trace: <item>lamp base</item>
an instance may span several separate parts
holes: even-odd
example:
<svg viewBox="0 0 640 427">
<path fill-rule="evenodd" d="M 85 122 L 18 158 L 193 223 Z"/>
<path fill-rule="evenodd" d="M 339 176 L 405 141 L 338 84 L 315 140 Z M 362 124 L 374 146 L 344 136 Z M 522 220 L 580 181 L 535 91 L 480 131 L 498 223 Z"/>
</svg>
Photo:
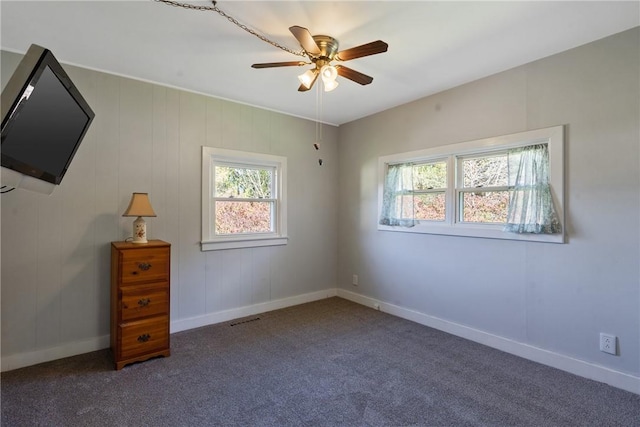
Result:
<svg viewBox="0 0 640 427">
<path fill-rule="evenodd" d="M 144 244 L 148 243 L 146 236 L 146 224 L 143 218 L 140 215 L 133 223 L 133 238 L 132 243 L 139 244 Z"/>
</svg>

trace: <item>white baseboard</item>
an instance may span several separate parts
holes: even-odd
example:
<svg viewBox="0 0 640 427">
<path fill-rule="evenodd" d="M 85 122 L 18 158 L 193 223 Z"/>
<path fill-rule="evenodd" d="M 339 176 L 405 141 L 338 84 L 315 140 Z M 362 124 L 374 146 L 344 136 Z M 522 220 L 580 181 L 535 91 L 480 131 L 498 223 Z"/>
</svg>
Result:
<svg viewBox="0 0 640 427">
<path fill-rule="evenodd" d="M 78 342 L 66 343 L 60 346 L 2 357 L 1 362 L 1 371 L 3 372 L 54 360 L 103 349 L 110 347 L 110 334 Z"/>
<path fill-rule="evenodd" d="M 336 288 L 286 298 L 252 305 L 180 320 L 172 321 L 170 327 L 171 334 L 177 332 L 257 314 L 336 296 Z M 2 357 L 0 364 L 0 370 L 3 372 L 76 355 L 108 348 L 110 344 L 110 334 L 83 341 L 64 344 L 56 347 L 11 355 Z"/>
<path fill-rule="evenodd" d="M 341 289 L 332 288 L 325 290 L 242 307 L 171 322 L 170 329 L 172 333 L 209 325 L 336 296 L 367 306 L 378 309 L 387 313 L 430 327 L 546 365 L 631 392 L 640 394 L 640 378 L 605 367 L 492 334 L 382 301 Z M 106 335 L 87 340 L 66 344 L 56 347 L 2 357 L 0 364 L 0 370 L 3 372 L 110 347 L 110 336 Z"/>
<path fill-rule="evenodd" d="M 177 320 L 171 322 L 170 332 L 173 333 L 227 321 L 243 317 L 250 316 L 270 311 L 297 305 L 327 298 L 337 296 L 337 289 L 332 288 L 326 290 L 315 292 L 257 304 L 227 310 L 189 318 Z"/>
<path fill-rule="evenodd" d="M 516 341 L 422 313 L 341 289 L 337 289 L 337 296 L 367 306 L 378 309 L 384 312 L 488 346 L 530 360 L 586 378 L 604 383 L 633 393 L 640 394 L 640 377 L 621 372 L 605 367 Z"/>
</svg>

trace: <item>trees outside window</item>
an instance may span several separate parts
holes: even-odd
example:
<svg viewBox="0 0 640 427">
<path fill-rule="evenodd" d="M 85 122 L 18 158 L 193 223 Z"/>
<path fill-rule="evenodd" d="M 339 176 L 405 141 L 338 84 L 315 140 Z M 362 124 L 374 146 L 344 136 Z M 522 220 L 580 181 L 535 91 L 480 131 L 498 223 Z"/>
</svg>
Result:
<svg viewBox="0 0 640 427">
<path fill-rule="evenodd" d="M 506 224 L 509 201 L 509 178 L 510 170 L 509 157 L 507 153 L 496 153 L 487 155 L 470 157 L 458 157 L 459 176 L 457 181 L 461 184 L 458 190 L 459 221 L 470 223 Z"/>
<path fill-rule="evenodd" d="M 251 168 L 220 164 L 215 166 L 214 178 L 215 182 L 214 199 L 214 219 L 216 235 L 231 235 L 245 233 L 269 233 L 274 231 L 274 216 L 276 212 L 276 199 L 272 197 L 275 193 L 273 187 L 275 182 L 274 175 L 274 168 Z"/>
<path fill-rule="evenodd" d="M 286 157 L 276 156 L 207 147 L 203 147 L 203 175 L 202 249 L 207 250 L 276 245 L 286 244 Z"/>
</svg>

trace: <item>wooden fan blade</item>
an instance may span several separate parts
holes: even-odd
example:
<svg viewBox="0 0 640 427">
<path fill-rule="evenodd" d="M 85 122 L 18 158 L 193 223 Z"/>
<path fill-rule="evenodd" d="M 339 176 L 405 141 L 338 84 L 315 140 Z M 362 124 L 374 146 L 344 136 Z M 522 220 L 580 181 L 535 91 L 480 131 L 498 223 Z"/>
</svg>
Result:
<svg viewBox="0 0 640 427">
<path fill-rule="evenodd" d="M 339 65 L 335 65 L 336 68 L 339 75 L 362 85 L 366 85 L 370 84 L 373 80 L 373 78 L 364 74 L 349 68 Z"/>
<path fill-rule="evenodd" d="M 265 68 L 280 67 L 291 66 L 301 66 L 310 64 L 308 62 L 300 61 L 290 61 L 288 62 L 284 62 L 264 63 L 252 64 L 251 67 L 254 68 L 258 69 Z"/>
<path fill-rule="evenodd" d="M 365 44 L 338 52 L 334 59 L 341 61 L 345 61 L 353 59 L 377 54 L 381 53 L 386 52 L 388 48 L 388 44 L 380 40 L 379 40 Z"/>
<path fill-rule="evenodd" d="M 320 55 L 321 53 L 320 49 L 317 45 L 308 29 L 298 26 L 293 26 L 289 28 L 290 31 L 298 41 L 303 49 L 308 53 L 314 55 Z"/>
</svg>

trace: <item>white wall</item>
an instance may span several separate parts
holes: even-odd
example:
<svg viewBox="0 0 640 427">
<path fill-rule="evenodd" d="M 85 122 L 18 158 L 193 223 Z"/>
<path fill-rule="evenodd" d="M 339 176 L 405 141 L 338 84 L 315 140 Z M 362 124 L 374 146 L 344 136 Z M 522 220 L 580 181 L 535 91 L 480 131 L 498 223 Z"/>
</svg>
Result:
<svg viewBox="0 0 640 427">
<path fill-rule="evenodd" d="M 148 192 L 157 217 L 147 219 L 148 235 L 172 243 L 171 284 L 171 330 L 175 331 L 321 297 L 335 287 L 337 266 L 337 142 L 337 128 L 324 127 L 323 166 L 317 165 L 318 154 L 312 146 L 316 128 L 313 122 L 226 101 L 75 67 L 63 66 L 97 115 L 60 186 L 49 197 L 20 189 L 1 196 L 2 288 L 1 300 L 2 370 L 6 370 L 109 346 L 109 242 L 130 237 L 132 218 L 121 218 L 133 191 Z M 290 239 L 287 246 L 235 250 L 200 252 L 201 220 L 201 145 L 281 155 L 288 157 L 288 228 Z M 2 52 L 2 80 L 3 88 L 19 61 L 20 55 Z"/>
<path fill-rule="evenodd" d="M 372 116 L 340 127 L 339 265 L 338 280 L 342 295 L 368 303 L 382 302 L 385 308 L 499 347 L 536 359 L 554 358 L 560 364 L 579 365 L 574 371 L 614 372 L 626 388 L 640 393 L 640 243 L 639 56 L 640 32 L 638 28 Z M 568 244 L 549 244 L 377 231 L 377 161 L 379 156 L 546 127 L 566 124 L 565 185 Z M 605 332 L 619 336 L 619 356 L 599 352 L 599 332 Z M 352 274 L 359 274 L 359 287 L 351 286 Z"/>
</svg>

